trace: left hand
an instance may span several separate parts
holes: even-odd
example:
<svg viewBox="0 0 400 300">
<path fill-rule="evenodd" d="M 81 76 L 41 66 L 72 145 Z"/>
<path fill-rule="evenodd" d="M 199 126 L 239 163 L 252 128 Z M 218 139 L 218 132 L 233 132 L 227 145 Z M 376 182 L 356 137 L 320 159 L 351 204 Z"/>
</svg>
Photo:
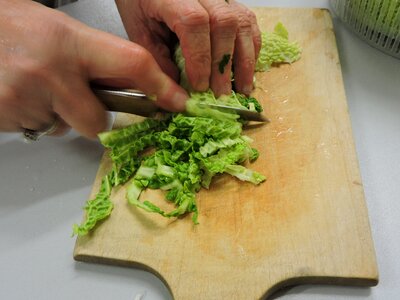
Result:
<svg viewBox="0 0 400 300">
<path fill-rule="evenodd" d="M 175 33 L 178 38 L 185 58 L 187 76 L 191 85 L 195 90 L 204 91 L 210 87 L 217 96 L 230 93 L 232 89 L 231 80 L 232 59 L 226 65 L 222 74 L 219 69 L 219 65 L 224 55 L 228 54 L 233 59 L 235 87 L 237 91 L 249 95 L 253 88 L 253 78 L 255 65 L 261 45 L 261 36 L 254 13 L 243 5 L 233 0 L 116 0 L 117 5 L 126 30 L 130 39 L 146 48 L 154 57 L 163 71 L 175 80 L 179 79 L 178 70 L 172 60 L 173 50 L 171 43 Z"/>
</svg>

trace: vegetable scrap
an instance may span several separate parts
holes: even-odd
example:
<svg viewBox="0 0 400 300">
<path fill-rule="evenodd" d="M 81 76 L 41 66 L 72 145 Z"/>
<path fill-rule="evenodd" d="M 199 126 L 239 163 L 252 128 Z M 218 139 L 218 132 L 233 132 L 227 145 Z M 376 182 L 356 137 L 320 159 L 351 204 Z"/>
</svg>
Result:
<svg viewBox="0 0 400 300">
<path fill-rule="evenodd" d="M 212 91 L 200 92 L 191 91 L 185 72 L 185 61 L 179 46 L 175 52 L 176 63 L 181 73 L 181 85 L 189 91 L 190 98 L 187 102 L 187 113 L 171 113 L 161 120 L 151 119 L 122 128 L 100 133 L 99 138 L 104 147 L 108 148 L 113 165 L 110 173 L 103 178 L 100 189 L 94 200 L 89 200 L 84 208 L 87 216 L 81 225 L 74 225 L 72 234 L 85 235 L 95 228 L 96 224 L 110 215 L 113 208 L 111 197 L 112 188 L 126 184 L 126 197 L 129 203 L 151 213 L 156 213 L 168 218 L 191 214 L 193 223 L 198 224 L 199 213 L 196 201 L 196 194 L 202 188 L 208 189 L 214 176 L 225 173 L 244 181 L 257 185 L 266 180 L 265 176 L 242 165 L 246 161 L 254 162 L 259 156 L 258 150 L 251 147 L 252 138 L 242 134 L 243 120 L 236 114 L 224 112 L 201 105 L 198 103 L 218 103 L 258 112 L 262 112 L 262 105 L 253 97 L 248 97 L 236 92 L 216 98 Z M 299 59 L 301 51 L 299 44 L 288 42 L 288 32 L 282 24 L 278 22 L 273 33 L 262 33 L 262 47 L 257 64 L 256 71 L 267 71 L 273 63 L 291 63 Z M 174 204 L 175 208 L 170 211 L 165 211 L 149 200 L 141 201 L 139 196 L 147 188 L 167 191 L 166 200 Z M 220 71 L 224 69 L 230 59 L 230 55 L 225 55 L 220 65 Z M 156 150 L 149 154 L 148 148 Z"/>
</svg>

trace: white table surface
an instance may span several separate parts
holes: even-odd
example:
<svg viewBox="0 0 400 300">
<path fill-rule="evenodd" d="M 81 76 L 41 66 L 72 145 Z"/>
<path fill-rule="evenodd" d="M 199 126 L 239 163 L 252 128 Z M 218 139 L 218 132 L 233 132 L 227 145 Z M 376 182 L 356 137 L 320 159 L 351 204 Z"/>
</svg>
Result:
<svg viewBox="0 0 400 300">
<path fill-rule="evenodd" d="M 38 143 L 24 144 L 17 134 L 0 134 L 0 299 L 139 299 L 142 294 L 144 299 L 171 299 L 169 292 L 160 280 L 148 272 L 134 269 L 75 262 L 72 257 L 75 238 L 70 237 L 72 224 L 81 220 L 83 204 L 89 195 L 103 149 L 98 142 L 87 140 L 73 132 L 62 138 L 44 138 Z M 400 299 L 400 259 L 400 183 L 400 61 L 381 53 L 363 43 L 335 20 L 335 28 L 353 129 L 380 272 L 380 282 L 377 287 L 365 288 L 326 286 L 300 286 L 285 290 L 273 296 L 274 299 Z M 61 9 L 74 17 L 92 26 L 123 36 L 126 36 L 112 0 L 82 0 Z M 293 6 L 328 7 L 328 1 L 268 1 L 242 1 L 250 6 Z"/>
</svg>

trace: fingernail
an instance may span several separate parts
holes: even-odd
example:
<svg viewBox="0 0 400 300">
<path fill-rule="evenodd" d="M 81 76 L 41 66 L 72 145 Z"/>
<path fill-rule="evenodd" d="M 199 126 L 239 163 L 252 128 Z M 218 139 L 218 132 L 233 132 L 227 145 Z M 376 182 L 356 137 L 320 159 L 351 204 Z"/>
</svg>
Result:
<svg viewBox="0 0 400 300">
<path fill-rule="evenodd" d="M 172 101 L 173 109 L 177 111 L 184 111 L 186 106 L 186 102 L 189 96 L 181 92 L 176 92 L 172 98 Z"/>
</svg>

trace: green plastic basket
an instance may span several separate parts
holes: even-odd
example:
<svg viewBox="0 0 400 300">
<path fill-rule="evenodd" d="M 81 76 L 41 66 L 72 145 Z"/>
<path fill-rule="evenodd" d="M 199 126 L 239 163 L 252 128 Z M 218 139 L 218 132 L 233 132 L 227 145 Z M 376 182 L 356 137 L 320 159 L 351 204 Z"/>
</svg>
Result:
<svg viewBox="0 0 400 300">
<path fill-rule="evenodd" d="M 330 3 L 334 12 L 339 18 L 343 22 L 355 33 L 362 39 L 372 46 L 381 50 L 386 53 L 400 59 L 400 0 L 331 0 Z"/>
</svg>

